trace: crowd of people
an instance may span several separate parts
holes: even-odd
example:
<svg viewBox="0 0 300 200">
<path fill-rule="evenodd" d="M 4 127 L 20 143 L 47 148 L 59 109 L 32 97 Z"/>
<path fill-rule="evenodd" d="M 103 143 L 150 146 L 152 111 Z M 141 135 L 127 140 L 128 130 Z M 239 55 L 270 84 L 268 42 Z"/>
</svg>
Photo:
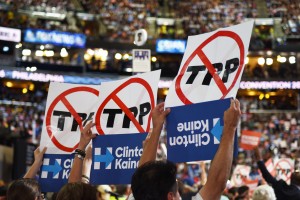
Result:
<svg viewBox="0 0 300 200">
<path fill-rule="evenodd" d="M 259 13 L 256 4 L 254 0 L 248 0 L 244 2 L 224 0 L 214 1 L 174 1 L 153 0 L 145 2 L 138 0 L 124 0 L 120 1 L 108 0 L 104 1 L 92 0 L 78 1 L 78 5 L 71 1 L 43 0 L 23 0 L 17 3 L 15 1 L 3 0 L 0 2 L 5 5 L 0 12 L 1 18 L 0 25 L 3 26 L 21 28 L 37 28 L 55 30 L 78 32 L 84 33 L 90 36 L 103 37 L 112 41 L 125 42 L 132 42 L 135 30 L 143 28 L 149 31 L 149 41 L 160 37 L 175 38 L 185 38 L 189 35 L 199 34 L 211 31 L 221 27 L 225 27 L 239 23 L 248 18 L 257 18 L 266 13 Z M 277 17 L 281 18 L 283 32 L 287 35 L 298 35 L 300 27 L 299 24 L 299 3 L 295 0 L 286 0 L 274 1 L 270 0 L 263 4 L 269 12 L 268 17 Z M 24 13 L 22 10 L 42 12 L 48 12 L 65 14 L 65 18 L 56 20 L 34 17 Z M 151 20 L 146 20 L 150 17 L 160 18 L 173 18 L 175 22 L 168 25 L 159 25 Z M 92 24 L 77 16 L 78 12 L 92 14 L 94 17 Z"/>
<path fill-rule="evenodd" d="M 257 161 L 259 160 L 266 161 L 270 158 L 292 158 L 295 162 L 295 170 L 300 168 L 299 155 L 300 157 L 299 144 L 300 116 L 296 113 L 266 114 L 261 114 L 247 113 L 243 99 L 241 99 L 241 109 L 243 113 L 241 116 L 241 123 L 239 129 L 239 133 L 243 130 L 252 130 L 262 133 L 258 148 L 261 155 L 258 160 L 256 151 L 250 151 L 239 148 L 238 155 L 234 160 L 230 172 L 233 176 L 233 170 L 235 166 L 240 165 L 251 166 L 251 172 L 248 177 L 259 180 L 258 184 L 262 184 L 264 187 L 254 187 L 262 190 L 273 191 L 272 188 L 266 188 L 264 180 L 259 174 L 258 169 L 262 162 L 258 166 Z M 12 92 L 11 93 L 2 88 L 3 99 L 14 99 L 17 101 L 32 101 L 40 102 L 39 106 L 11 105 L 5 105 L 1 104 L 0 110 L 1 128 L 1 144 L 8 145 L 12 145 L 15 138 L 21 137 L 25 139 L 32 138 L 32 122 L 36 122 L 37 132 L 36 134 L 39 135 L 41 131 L 40 127 L 43 121 L 45 101 L 41 94 L 23 95 L 20 97 Z M 181 181 L 178 186 L 182 199 L 189 199 L 196 194 L 208 180 L 211 163 L 207 162 L 201 162 L 197 163 L 180 163 L 176 164 L 176 178 Z M 222 194 L 223 198 L 234 199 L 248 199 L 252 196 L 253 200 L 255 195 L 264 195 L 262 194 L 256 194 L 254 189 L 249 187 L 246 183 L 238 186 L 232 183 L 227 183 Z M 108 190 L 120 195 L 128 196 L 130 187 L 129 185 L 118 186 L 112 185 L 102 185 L 94 188 L 105 196 L 109 196 Z M 166 155 L 161 146 L 165 145 L 166 138 L 165 134 L 160 140 L 157 151 L 157 158 L 166 159 Z M 7 187 L 2 181 L 2 189 L 6 191 Z M 3 133 L 8 135 L 3 137 Z M 47 193 L 48 197 L 52 195 Z M 56 197 L 54 193 L 53 199 Z"/>
</svg>

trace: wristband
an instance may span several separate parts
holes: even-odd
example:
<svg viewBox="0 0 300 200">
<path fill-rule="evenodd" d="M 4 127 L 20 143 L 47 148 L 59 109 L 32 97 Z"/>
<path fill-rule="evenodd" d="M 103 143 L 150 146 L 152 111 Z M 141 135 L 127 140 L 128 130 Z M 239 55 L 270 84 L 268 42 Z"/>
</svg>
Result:
<svg viewBox="0 0 300 200">
<path fill-rule="evenodd" d="M 88 184 L 90 180 L 88 176 L 84 175 L 82 175 L 82 179 L 85 179 L 87 182 Z"/>
<path fill-rule="evenodd" d="M 75 154 L 79 154 L 80 155 L 84 158 L 86 155 L 85 151 L 78 149 L 76 149 L 75 152 Z"/>
<path fill-rule="evenodd" d="M 80 158 L 78 159 L 84 160 L 84 157 L 82 155 L 75 153 L 75 157 Z"/>
</svg>

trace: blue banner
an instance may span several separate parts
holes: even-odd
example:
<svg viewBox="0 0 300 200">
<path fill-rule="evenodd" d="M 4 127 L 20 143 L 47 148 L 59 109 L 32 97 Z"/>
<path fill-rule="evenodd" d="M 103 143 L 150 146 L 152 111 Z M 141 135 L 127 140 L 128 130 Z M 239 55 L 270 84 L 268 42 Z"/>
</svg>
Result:
<svg viewBox="0 0 300 200">
<path fill-rule="evenodd" d="M 26 42 L 44 44 L 50 44 L 59 46 L 74 47 L 84 48 L 85 46 L 86 41 L 86 37 L 84 34 L 53 31 L 37 29 L 26 29 L 24 33 L 24 41 Z"/>
<path fill-rule="evenodd" d="M 219 146 L 223 128 L 223 117 L 224 113 L 230 106 L 230 99 L 226 99 L 222 100 L 219 100 L 195 104 L 192 104 L 184 106 L 172 107 L 171 111 L 167 117 L 167 140 L 168 160 L 175 162 L 184 162 L 206 160 L 212 160 Z M 235 153 L 237 153 L 237 136 L 235 136 Z"/>
<path fill-rule="evenodd" d="M 104 135 L 97 136 L 93 141 L 93 162 L 91 172 L 91 176 L 90 180 L 92 184 L 130 184 L 132 175 L 137 167 L 138 167 L 138 163 L 142 154 L 142 144 L 148 134 L 142 133 L 138 133 L 136 134 L 126 134 Z"/>
<path fill-rule="evenodd" d="M 42 192 L 58 192 L 64 184 L 65 185 L 68 181 L 68 180 L 72 165 L 74 156 L 73 154 L 44 154 L 43 164 L 40 171 L 39 182 Z"/>
</svg>

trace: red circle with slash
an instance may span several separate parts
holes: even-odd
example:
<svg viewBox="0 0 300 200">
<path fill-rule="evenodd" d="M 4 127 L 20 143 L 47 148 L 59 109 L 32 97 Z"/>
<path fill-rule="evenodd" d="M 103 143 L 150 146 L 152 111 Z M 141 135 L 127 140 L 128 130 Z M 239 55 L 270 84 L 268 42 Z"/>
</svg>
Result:
<svg viewBox="0 0 300 200">
<path fill-rule="evenodd" d="M 71 114 L 77 122 L 81 130 L 83 129 L 82 124 L 82 120 L 80 116 L 79 116 L 74 108 L 66 98 L 66 96 L 76 92 L 87 92 L 97 95 L 95 96 L 99 96 L 99 91 L 93 88 L 88 87 L 84 86 L 79 86 L 81 87 L 77 87 L 69 89 L 65 91 L 56 97 L 50 105 L 46 115 L 46 126 L 47 132 L 51 140 L 56 147 L 63 151 L 67 152 L 71 152 L 77 148 L 78 147 L 78 143 L 74 146 L 73 147 L 69 147 L 65 146 L 58 141 L 52 131 L 50 127 L 51 127 L 51 116 L 55 107 L 60 100 L 66 107 Z"/>
<path fill-rule="evenodd" d="M 242 70 L 242 66 L 244 65 L 244 45 L 239 35 L 234 32 L 230 31 L 218 31 L 202 43 L 190 56 L 186 61 L 183 66 L 180 72 L 178 77 L 175 81 L 175 90 L 179 98 L 185 105 L 189 104 L 193 104 L 192 103 L 186 96 L 183 92 L 180 85 L 183 76 L 182 75 L 186 72 L 187 68 L 196 55 L 201 59 L 203 63 L 207 68 L 209 72 L 212 76 L 221 92 L 222 92 L 222 97 L 219 99 L 224 99 L 224 98 L 231 90 L 234 86 Z M 233 39 L 237 44 L 239 48 L 240 52 L 240 63 L 238 67 L 238 70 L 235 76 L 231 85 L 227 88 L 220 78 L 212 64 L 204 53 L 203 48 L 218 37 L 228 37 Z"/>
<path fill-rule="evenodd" d="M 141 126 L 132 113 L 129 109 L 122 101 L 117 95 L 120 91 L 127 87 L 128 85 L 137 83 L 145 87 L 145 88 L 149 94 L 150 97 L 151 111 L 154 107 L 154 103 L 155 105 L 154 99 L 154 95 L 152 91 L 152 89 L 148 82 L 147 83 L 144 79 L 138 78 L 131 78 L 122 84 L 113 91 L 103 102 L 100 106 L 96 114 L 95 121 L 96 125 L 95 125 L 97 130 L 99 134 L 103 135 L 105 134 L 101 126 L 100 121 L 101 115 L 104 109 L 104 108 L 110 100 L 113 100 L 119 107 L 127 116 L 133 123 L 140 133 L 142 133 L 149 132 L 150 126 L 151 117 L 148 118 L 148 122 L 146 130 Z"/>
<path fill-rule="evenodd" d="M 286 178 L 285 182 L 286 181 L 288 181 L 291 177 L 292 172 L 293 168 L 292 164 L 287 160 L 286 159 L 282 159 L 276 163 L 275 168 L 277 174 L 277 169 L 279 169 L 283 171 L 284 170 L 282 164 L 283 163 L 287 164 L 287 166 L 289 166 L 291 171 L 290 172 L 289 174 L 284 175 Z"/>
</svg>

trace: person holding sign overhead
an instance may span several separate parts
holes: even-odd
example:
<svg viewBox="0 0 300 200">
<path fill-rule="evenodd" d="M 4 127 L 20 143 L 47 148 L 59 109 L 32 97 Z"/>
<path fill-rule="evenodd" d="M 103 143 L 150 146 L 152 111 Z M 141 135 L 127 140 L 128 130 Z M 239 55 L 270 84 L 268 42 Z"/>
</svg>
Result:
<svg viewBox="0 0 300 200">
<path fill-rule="evenodd" d="M 153 129 L 144 142 L 144 148 L 143 153 L 140 159 L 139 166 L 132 177 L 131 183 L 132 193 L 129 197 L 129 200 L 179 200 L 180 196 L 178 190 L 178 186 L 176 178 L 176 168 L 175 164 L 169 161 L 155 161 L 158 142 L 165 118 L 170 111 L 170 109 L 164 110 L 164 103 L 159 103 L 152 111 Z M 234 137 L 241 115 L 240 104 L 238 100 L 231 99 L 231 105 L 224 113 L 224 125 L 223 134 L 220 145 L 210 167 L 206 184 L 202 188 L 197 195 L 193 197 L 193 200 L 216 200 L 220 198 L 226 186 L 227 181 L 229 177 L 232 164 L 233 156 Z"/>
</svg>

